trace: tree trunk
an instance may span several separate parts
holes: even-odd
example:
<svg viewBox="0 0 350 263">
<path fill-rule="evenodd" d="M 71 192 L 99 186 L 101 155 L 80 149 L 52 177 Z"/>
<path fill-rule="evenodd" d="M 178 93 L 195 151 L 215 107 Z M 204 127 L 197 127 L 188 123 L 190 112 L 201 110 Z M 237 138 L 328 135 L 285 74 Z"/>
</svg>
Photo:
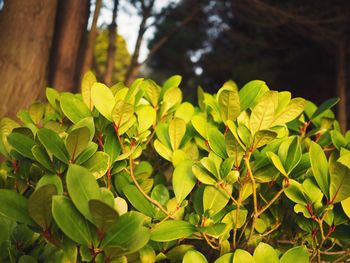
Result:
<svg viewBox="0 0 350 263">
<path fill-rule="evenodd" d="M 116 43 L 117 31 L 117 26 L 116 21 L 119 2 L 119 0 L 115 0 L 114 3 L 113 13 L 112 17 L 112 21 L 109 27 L 109 44 L 107 54 L 106 69 L 104 77 L 104 80 L 105 84 L 109 86 L 112 85 L 112 80 L 114 64 L 116 50 L 117 48 L 115 44 Z"/>
<path fill-rule="evenodd" d="M 50 68 L 49 85 L 60 91 L 73 91 L 73 87 L 75 86 L 74 79 L 76 74 L 80 74 L 77 71 L 77 63 L 78 53 L 80 46 L 80 41 L 82 36 L 85 31 L 89 12 L 89 0 L 74 1 L 68 0 L 61 0 L 58 5 L 58 9 L 56 21 L 53 45 L 51 53 Z"/>
<path fill-rule="evenodd" d="M 30 0 L 25 1 L 19 0 L 5 1 L 4 8 L 1 12 L 0 19 L 1 30 L 0 31 L 0 41 L 1 45 L 0 54 L 0 77 L 2 85 L 0 90 L 1 104 L 1 112 L 0 117 L 8 115 L 13 117 L 18 110 L 29 105 L 44 94 L 46 70 L 52 38 L 56 11 L 57 4 L 57 0 L 44 1 L 40 0 Z"/>
<path fill-rule="evenodd" d="M 93 55 L 96 37 L 97 35 L 97 22 L 99 15 L 102 3 L 102 0 L 96 0 L 95 7 L 92 24 L 91 27 L 89 34 L 88 41 L 86 48 L 83 62 L 80 74 L 81 79 L 85 73 L 92 68 L 93 60 Z"/>
<path fill-rule="evenodd" d="M 338 44 L 336 52 L 337 52 L 336 56 L 337 66 L 336 87 L 337 95 L 340 99 L 340 101 L 337 108 L 338 114 L 338 118 L 342 132 L 345 133 L 347 129 L 347 119 L 346 98 L 347 98 L 346 93 L 346 73 L 345 75 L 346 69 L 346 48 L 345 41 L 344 43 L 343 41 Z"/>
</svg>

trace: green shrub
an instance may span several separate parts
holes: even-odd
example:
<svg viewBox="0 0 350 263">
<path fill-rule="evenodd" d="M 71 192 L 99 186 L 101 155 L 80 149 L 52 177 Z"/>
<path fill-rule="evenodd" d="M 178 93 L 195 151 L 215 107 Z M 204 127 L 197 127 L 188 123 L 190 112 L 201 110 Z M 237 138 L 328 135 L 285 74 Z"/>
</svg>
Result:
<svg viewBox="0 0 350 263">
<path fill-rule="evenodd" d="M 271 91 L 263 81 L 251 81 L 239 90 L 233 81 L 229 81 L 214 95 L 198 90 L 198 107 L 182 100 L 179 75 L 169 78 L 161 87 L 151 80 L 138 79 L 128 88 L 119 83 L 110 88 L 97 82 L 91 73 L 86 73 L 82 85 L 82 94 L 60 93 L 49 87 L 46 91 L 48 103 L 34 103 L 27 110 L 17 113 L 22 125 L 8 118 L 2 119 L 0 149 L 7 160 L 1 165 L 0 194 L 0 259 L 5 262 L 74 262 L 78 261 L 113 262 L 152 262 L 156 261 L 185 262 L 295 262 L 349 260 L 350 220 L 350 132 L 343 136 L 330 108 L 337 103 L 338 99 L 330 99 L 318 107 L 302 98 L 291 98 L 290 92 Z"/>
</svg>

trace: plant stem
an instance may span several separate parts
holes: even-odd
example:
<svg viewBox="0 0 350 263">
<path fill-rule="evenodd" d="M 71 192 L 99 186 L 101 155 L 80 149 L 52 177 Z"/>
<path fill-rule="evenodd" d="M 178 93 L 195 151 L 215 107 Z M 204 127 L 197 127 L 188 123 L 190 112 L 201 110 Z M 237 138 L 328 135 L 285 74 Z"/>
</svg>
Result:
<svg viewBox="0 0 350 263">
<path fill-rule="evenodd" d="M 149 196 L 147 194 L 142 188 L 138 182 L 137 181 L 134 174 L 133 169 L 133 160 L 131 156 L 130 156 L 129 160 L 130 168 L 130 175 L 134 183 L 138 189 L 144 196 L 145 198 L 155 205 L 164 213 L 169 217 L 171 218 L 174 217 L 170 214 L 168 212 L 159 202 L 153 199 Z"/>
<path fill-rule="evenodd" d="M 259 211 L 258 210 L 257 216 L 259 216 L 267 210 L 280 196 L 284 191 L 283 187 L 267 204 Z"/>
<path fill-rule="evenodd" d="M 119 142 L 121 146 L 122 152 L 125 153 L 125 148 L 122 140 L 119 133 L 119 128 L 115 122 L 113 122 L 113 126 L 117 136 Z"/>
<path fill-rule="evenodd" d="M 207 234 L 203 233 L 202 234 L 208 245 L 212 248 L 216 250 L 220 250 L 220 248 L 219 247 L 214 245 L 209 239 L 206 235 Z"/>
<path fill-rule="evenodd" d="M 237 232 L 237 227 L 239 216 L 240 209 L 241 203 L 241 198 L 239 195 L 239 198 L 237 202 L 236 215 L 236 219 L 233 235 L 233 249 L 236 249 L 237 244 L 236 240 Z"/>
</svg>

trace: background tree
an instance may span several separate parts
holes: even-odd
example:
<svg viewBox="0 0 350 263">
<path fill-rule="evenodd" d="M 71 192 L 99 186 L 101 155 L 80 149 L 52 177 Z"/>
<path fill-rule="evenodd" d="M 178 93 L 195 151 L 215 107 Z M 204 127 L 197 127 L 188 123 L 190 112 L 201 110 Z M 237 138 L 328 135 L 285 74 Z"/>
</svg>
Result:
<svg viewBox="0 0 350 263">
<path fill-rule="evenodd" d="M 0 78 L 2 82 L 2 86 L 0 90 L 1 104 L 0 116 L 6 115 L 13 116 L 18 109 L 28 106 L 30 102 L 40 97 L 44 91 L 46 72 L 46 67 L 49 57 L 50 48 L 52 41 L 57 2 L 56 0 L 47 1 L 35 0 L 26 1 L 16 0 L 7 1 L 0 13 L 0 23 L 1 27 L 0 34 L 0 41 L 1 45 L 0 52 Z"/>
</svg>

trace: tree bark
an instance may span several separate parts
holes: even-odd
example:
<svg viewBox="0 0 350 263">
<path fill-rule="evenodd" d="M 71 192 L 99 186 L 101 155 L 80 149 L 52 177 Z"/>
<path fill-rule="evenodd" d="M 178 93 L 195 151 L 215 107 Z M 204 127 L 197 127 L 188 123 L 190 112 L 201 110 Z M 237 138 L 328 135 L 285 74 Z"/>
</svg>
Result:
<svg viewBox="0 0 350 263">
<path fill-rule="evenodd" d="M 116 21 L 119 2 L 119 0 L 114 0 L 114 5 L 112 17 L 112 21 L 109 27 L 109 44 L 107 53 L 106 70 L 104 76 L 104 80 L 105 84 L 109 86 L 112 85 L 112 80 L 114 64 L 116 50 L 117 48 L 115 44 L 116 43 L 117 31 L 117 25 Z"/>
<path fill-rule="evenodd" d="M 336 78 L 336 87 L 337 95 L 340 99 L 337 109 L 338 114 L 338 118 L 342 132 L 345 133 L 347 129 L 347 115 L 346 98 L 347 100 L 346 91 L 346 45 L 344 41 L 340 41 L 337 47 L 336 54 L 337 69 Z"/>
<path fill-rule="evenodd" d="M 5 1 L 4 8 L 1 12 L 0 19 L 1 30 L 0 31 L 0 41 L 1 45 L 0 54 L 0 77 L 2 85 L 0 90 L 1 104 L 1 112 L 0 117 L 7 115 L 13 117 L 18 110 L 29 105 L 44 94 L 44 90 L 46 73 L 46 68 L 49 57 L 49 53 L 51 45 L 57 4 L 57 0 L 44 1 L 40 0 L 23 1 L 21 0 Z"/>
<path fill-rule="evenodd" d="M 89 10 L 89 0 L 74 1 L 68 0 L 61 0 L 58 4 L 58 10 L 56 20 L 54 38 L 50 62 L 50 68 L 49 85 L 60 91 L 73 91 L 75 75 L 80 73 L 77 70 L 77 64 L 78 52 L 81 46 L 81 39 L 86 29 Z"/>
<path fill-rule="evenodd" d="M 85 73 L 92 68 L 93 60 L 93 55 L 95 42 L 97 35 L 97 22 L 99 15 L 102 3 L 102 0 L 96 0 L 95 7 L 92 24 L 91 27 L 89 34 L 88 41 L 86 48 L 83 62 L 80 74 L 80 78 L 82 78 Z"/>
</svg>

